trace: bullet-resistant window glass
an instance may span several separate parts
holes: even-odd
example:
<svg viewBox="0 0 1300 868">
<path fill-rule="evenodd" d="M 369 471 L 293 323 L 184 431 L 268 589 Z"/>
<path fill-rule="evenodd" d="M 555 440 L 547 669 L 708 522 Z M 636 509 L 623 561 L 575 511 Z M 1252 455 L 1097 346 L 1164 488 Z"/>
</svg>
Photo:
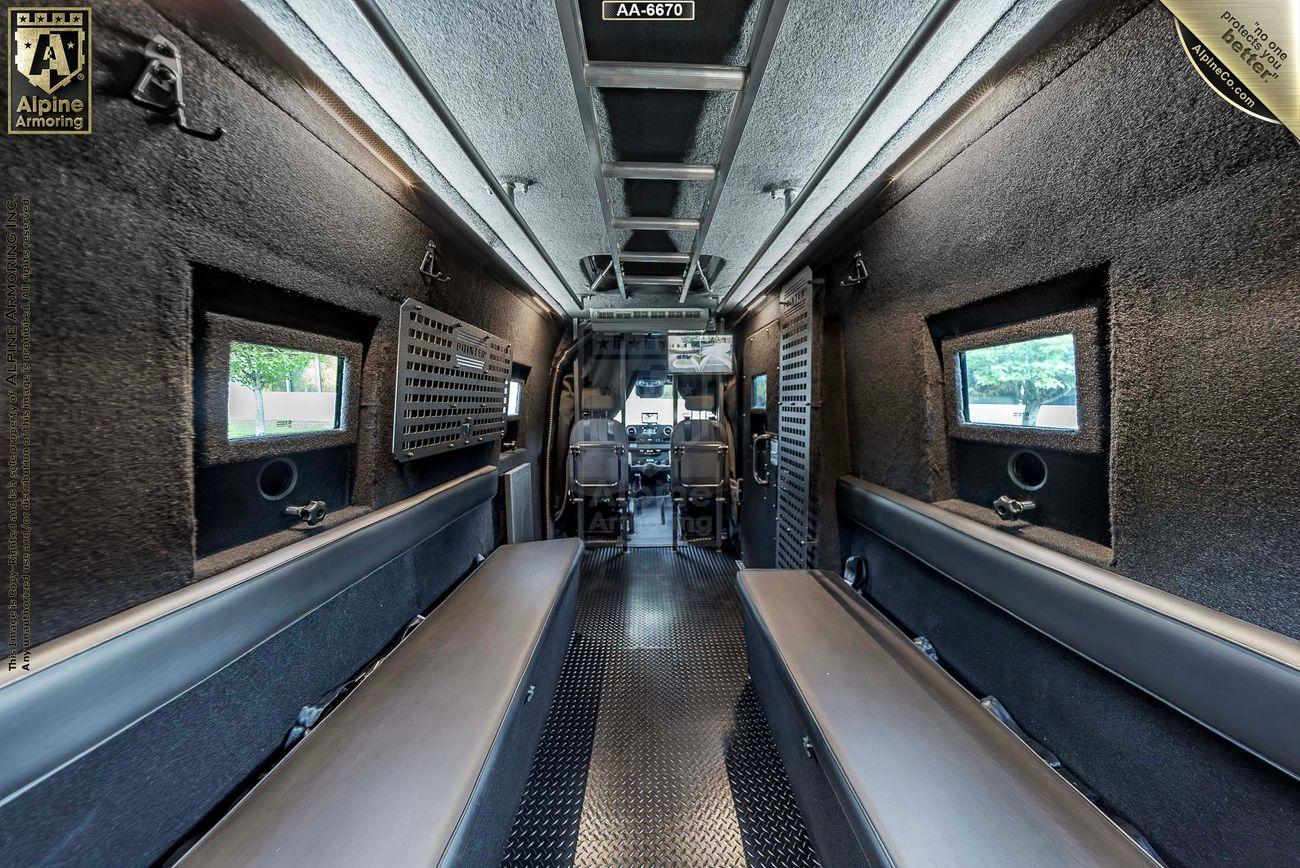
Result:
<svg viewBox="0 0 1300 868">
<path fill-rule="evenodd" d="M 230 464 L 354 443 L 358 433 L 360 380 L 363 346 L 357 341 L 206 311 L 201 316 L 196 344 L 196 394 L 195 423 L 198 446 L 196 460 L 201 466 Z"/>
<path fill-rule="evenodd" d="M 1105 400 L 1101 363 L 1103 352 L 1099 329 L 1102 315 L 1096 306 L 1085 307 L 944 337 L 941 345 L 947 390 L 945 398 L 950 420 L 949 435 L 959 440 L 990 442 L 1095 454 L 1103 451 Z"/>
<path fill-rule="evenodd" d="M 227 390 L 227 438 L 232 441 L 244 438 L 277 436 L 337 430 L 341 427 L 340 388 L 345 361 L 338 356 L 250 342 L 233 341 L 230 345 Z"/>
<path fill-rule="evenodd" d="M 1078 401 L 1078 384 L 1074 334 L 1059 334 L 966 350 L 958 354 L 962 420 L 968 424 L 991 425 L 1070 431 L 1079 430 Z"/>
<path fill-rule="evenodd" d="M 524 385 L 523 380 L 515 378 L 507 381 L 504 399 L 505 415 L 506 420 L 518 420 L 521 414 L 522 390 Z"/>
</svg>

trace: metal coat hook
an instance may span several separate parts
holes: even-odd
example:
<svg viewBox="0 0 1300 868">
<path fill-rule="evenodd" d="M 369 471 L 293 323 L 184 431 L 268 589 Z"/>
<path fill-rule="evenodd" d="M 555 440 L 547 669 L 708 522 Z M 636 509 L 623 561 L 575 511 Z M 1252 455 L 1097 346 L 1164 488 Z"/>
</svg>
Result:
<svg viewBox="0 0 1300 868">
<path fill-rule="evenodd" d="M 844 287 L 851 287 L 860 285 L 866 282 L 869 276 L 861 251 L 856 251 L 853 257 L 853 266 L 850 272 L 839 284 Z"/>
<path fill-rule="evenodd" d="M 208 132 L 189 126 L 185 114 L 182 81 L 182 69 L 179 51 L 171 42 L 161 35 L 154 35 L 143 51 L 148 62 L 130 93 L 131 100 L 149 110 L 169 117 L 177 128 L 189 135 L 208 141 L 216 141 L 224 135 L 224 129 L 218 126 Z"/>
<path fill-rule="evenodd" d="M 425 279 L 426 283 L 434 281 L 441 282 L 448 282 L 451 278 L 441 270 L 439 264 L 439 253 L 435 242 L 430 241 L 424 254 L 419 270 Z"/>
</svg>

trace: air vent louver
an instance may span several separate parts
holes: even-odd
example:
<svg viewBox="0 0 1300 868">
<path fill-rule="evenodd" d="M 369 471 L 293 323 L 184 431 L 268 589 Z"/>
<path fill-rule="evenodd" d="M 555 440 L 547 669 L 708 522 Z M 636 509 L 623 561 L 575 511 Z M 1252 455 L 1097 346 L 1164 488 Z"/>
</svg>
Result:
<svg viewBox="0 0 1300 868">
<path fill-rule="evenodd" d="M 710 322 L 710 312 L 703 308 L 595 308 L 590 311 L 590 323 L 593 330 L 605 332 L 632 332 L 643 331 L 666 332 L 697 332 L 706 330 Z"/>
</svg>

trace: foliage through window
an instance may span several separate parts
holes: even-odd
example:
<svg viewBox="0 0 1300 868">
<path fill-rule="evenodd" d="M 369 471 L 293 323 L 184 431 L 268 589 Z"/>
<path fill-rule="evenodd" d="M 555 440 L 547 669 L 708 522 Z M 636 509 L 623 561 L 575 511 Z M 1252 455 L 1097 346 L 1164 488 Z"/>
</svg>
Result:
<svg viewBox="0 0 1300 868">
<path fill-rule="evenodd" d="M 614 418 L 621 423 L 628 425 L 650 424 L 671 425 L 690 416 L 697 416 L 702 414 L 687 411 L 683 397 L 677 394 L 672 380 L 668 380 L 656 397 L 643 397 L 635 390 L 626 398 L 625 406 L 616 413 Z"/>
<path fill-rule="evenodd" d="M 959 363 L 963 421 L 969 424 L 1025 427 L 1058 430 L 1079 430 L 1077 398 L 1077 379 L 1074 334 L 1062 334 L 963 351 L 959 355 Z"/>
<path fill-rule="evenodd" d="M 338 356 L 236 341 L 231 343 L 227 412 L 227 439 L 234 440 L 253 437 L 276 436 L 335 430 L 340 427 L 338 392 L 343 365 Z"/>
</svg>

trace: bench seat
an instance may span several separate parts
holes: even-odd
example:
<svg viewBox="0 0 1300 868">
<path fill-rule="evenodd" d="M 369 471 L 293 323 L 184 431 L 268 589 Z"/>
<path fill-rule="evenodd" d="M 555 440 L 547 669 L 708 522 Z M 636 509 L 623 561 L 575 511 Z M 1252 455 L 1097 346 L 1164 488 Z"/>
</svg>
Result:
<svg viewBox="0 0 1300 868">
<path fill-rule="evenodd" d="M 738 575 L 751 673 L 813 833 L 827 864 L 918 865 L 1065 865 L 1150 866 L 1155 863 L 1105 815 L 1064 780 L 885 617 L 832 573 L 794 570 L 743 570 Z"/>
<path fill-rule="evenodd" d="M 417 627 L 349 696 L 183 857 L 184 866 L 275 865 L 362 865 L 409 866 L 498 864 L 574 624 L 580 543 L 575 539 L 508 545 L 497 550 Z"/>
</svg>

